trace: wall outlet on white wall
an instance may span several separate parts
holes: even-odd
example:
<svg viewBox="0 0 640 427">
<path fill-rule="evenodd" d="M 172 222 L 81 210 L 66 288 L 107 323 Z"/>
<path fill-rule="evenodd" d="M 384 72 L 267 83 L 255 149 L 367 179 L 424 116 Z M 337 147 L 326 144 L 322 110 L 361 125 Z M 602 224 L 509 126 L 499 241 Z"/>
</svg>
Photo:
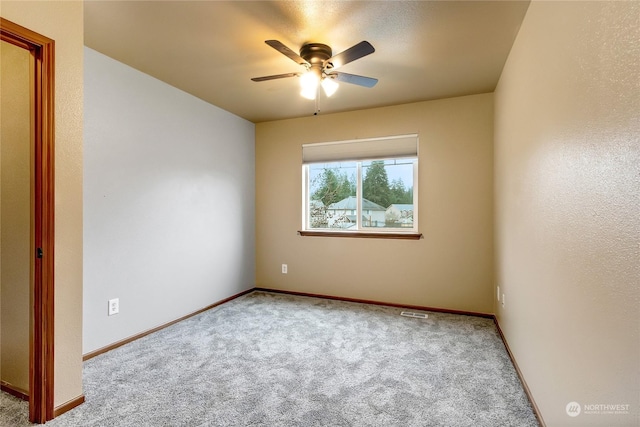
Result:
<svg viewBox="0 0 640 427">
<path fill-rule="evenodd" d="M 108 315 L 111 316 L 119 313 L 119 298 L 114 298 L 116 299 L 110 299 L 108 302 Z"/>
<path fill-rule="evenodd" d="M 287 274 L 288 270 L 287 264 L 282 264 L 282 274 Z"/>
<path fill-rule="evenodd" d="M 503 309 L 505 306 L 505 295 L 503 292 L 501 302 Z"/>
</svg>

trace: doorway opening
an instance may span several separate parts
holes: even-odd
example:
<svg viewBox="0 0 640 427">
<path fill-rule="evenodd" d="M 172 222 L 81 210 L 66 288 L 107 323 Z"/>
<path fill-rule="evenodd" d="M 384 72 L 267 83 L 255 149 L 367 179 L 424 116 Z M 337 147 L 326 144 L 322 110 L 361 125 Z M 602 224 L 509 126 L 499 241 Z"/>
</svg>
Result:
<svg viewBox="0 0 640 427">
<path fill-rule="evenodd" d="M 29 421 L 37 423 L 44 423 L 54 417 L 53 397 L 54 387 L 54 60 L 55 44 L 53 40 L 0 17 L 0 40 L 29 51 L 30 109 L 31 192 L 30 196 L 31 224 L 30 237 L 31 263 L 29 333 Z"/>
</svg>

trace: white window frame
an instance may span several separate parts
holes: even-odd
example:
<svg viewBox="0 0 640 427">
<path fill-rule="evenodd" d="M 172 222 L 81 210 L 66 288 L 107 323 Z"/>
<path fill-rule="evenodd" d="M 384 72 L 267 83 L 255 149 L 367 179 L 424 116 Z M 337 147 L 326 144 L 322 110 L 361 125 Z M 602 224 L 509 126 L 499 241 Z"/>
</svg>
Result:
<svg viewBox="0 0 640 427">
<path fill-rule="evenodd" d="M 412 134 L 387 137 L 332 142 L 303 145 L 302 184 L 302 233 L 310 233 L 331 234 L 370 235 L 418 235 L 418 220 L 419 216 L 418 207 L 418 174 L 419 170 L 418 163 L 418 134 Z M 413 161 L 413 226 L 400 228 L 384 227 L 362 227 L 362 189 L 363 179 L 362 164 L 369 161 L 380 160 L 394 160 L 400 158 Z M 327 164 L 341 162 L 355 162 L 357 167 L 356 178 L 356 226 L 348 229 L 332 228 L 310 228 L 309 199 L 310 195 L 309 184 L 309 164 Z M 397 146 L 400 150 L 394 150 Z"/>
</svg>

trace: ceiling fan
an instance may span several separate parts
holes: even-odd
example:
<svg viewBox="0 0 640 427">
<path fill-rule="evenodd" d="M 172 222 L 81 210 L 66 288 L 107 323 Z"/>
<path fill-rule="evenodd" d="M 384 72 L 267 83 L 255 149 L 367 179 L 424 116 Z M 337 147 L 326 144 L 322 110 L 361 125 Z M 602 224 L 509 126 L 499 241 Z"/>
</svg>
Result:
<svg viewBox="0 0 640 427">
<path fill-rule="evenodd" d="M 308 43 L 301 46 L 299 55 L 278 40 L 268 40 L 264 42 L 306 69 L 304 72 L 279 74 L 254 78 L 250 79 L 257 82 L 292 77 L 300 77 L 301 95 L 308 99 L 316 99 L 318 86 L 321 85 L 326 95 L 331 96 L 338 89 L 338 81 L 371 88 L 379 81 L 374 78 L 340 72 L 336 72 L 335 69 L 375 52 L 374 48 L 368 41 L 363 41 L 336 55 L 332 56 L 332 49 L 327 45 L 319 43 Z"/>
</svg>

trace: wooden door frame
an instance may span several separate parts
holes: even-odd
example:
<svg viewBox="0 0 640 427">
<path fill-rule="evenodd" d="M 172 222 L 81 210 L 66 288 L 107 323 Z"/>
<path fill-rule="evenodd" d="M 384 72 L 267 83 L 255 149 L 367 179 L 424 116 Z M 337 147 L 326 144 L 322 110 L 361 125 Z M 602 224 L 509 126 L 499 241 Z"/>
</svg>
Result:
<svg viewBox="0 0 640 427">
<path fill-rule="evenodd" d="M 32 185 L 31 208 L 33 221 L 32 225 L 33 273 L 30 314 L 29 398 L 29 418 L 31 422 L 44 423 L 54 417 L 54 242 L 54 63 L 55 44 L 53 40 L 0 17 L 0 35 L 2 40 L 30 51 L 30 88 L 31 121 Z"/>
</svg>

